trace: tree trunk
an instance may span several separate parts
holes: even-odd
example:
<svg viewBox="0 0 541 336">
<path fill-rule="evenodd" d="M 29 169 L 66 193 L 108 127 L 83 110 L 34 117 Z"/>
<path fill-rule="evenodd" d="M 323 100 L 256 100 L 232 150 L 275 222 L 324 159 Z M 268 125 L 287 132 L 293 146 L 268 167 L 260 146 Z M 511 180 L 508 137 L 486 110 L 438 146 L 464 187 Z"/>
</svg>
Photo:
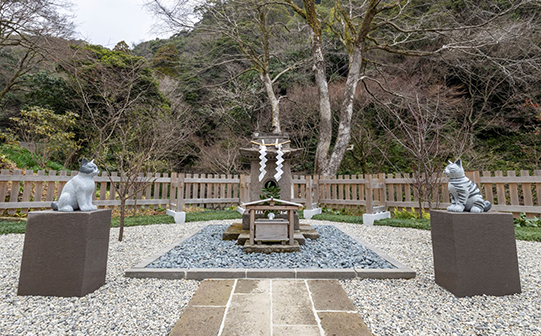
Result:
<svg viewBox="0 0 541 336">
<path fill-rule="evenodd" d="M 121 199 L 120 210 L 120 221 L 119 236 L 118 240 L 121 241 L 123 240 L 124 225 L 125 213 L 125 205 L 126 199 Z"/>
<path fill-rule="evenodd" d="M 332 135 L 332 114 L 330 102 L 328 86 L 325 69 L 325 63 L 321 39 L 321 36 L 314 32 L 313 31 L 312 38 L 313 70 L 314 72 L 319 95 L 320 114 L 319 137 L 315 159 L 315 172 L 321 175 L 325 175 L 326 168 L 328 164 L 328 155 L 330 147 Z"/>
<path fill-rule="evenodd" d="M 321 170 L 323 175 L 329 176 L 333 176 L 337 174 L 341 162 L 349 145 L 351 137 L 351 124 L 353 112 L 353 104 L 357 85 L 359 80 L 362 60 L 362 52 L 360 47 L 356 47 L 354 53 L 345 86 L 340 115 L 340 121 L 337 138 L 331 156 L 325 166 Z M 323 131 L 321 130 L 320 136 Z"/>
<path fill-rule="evenodd" d="M 265 87 L 267 95 L 271 104 L 272 112 L 272 123 L 273 133 L 281 133 L 280 121 L 279 117 L 280 115 L 279 104 L 279 100 L 274 93 L 272 81 L 270 77 L 268 72 L 263 73 L 265 74 L 260 74 L 260 77 Z"/>
</svg>

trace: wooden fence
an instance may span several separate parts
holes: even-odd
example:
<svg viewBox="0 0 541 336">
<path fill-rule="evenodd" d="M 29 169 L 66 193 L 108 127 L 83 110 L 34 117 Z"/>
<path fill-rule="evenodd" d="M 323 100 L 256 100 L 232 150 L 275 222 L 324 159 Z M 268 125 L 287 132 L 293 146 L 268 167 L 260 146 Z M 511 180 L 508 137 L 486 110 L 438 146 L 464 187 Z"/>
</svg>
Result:
<svg viewBox="0 0 541 336">
<path fill-rule="evenodd" d="M 412 185 L 413 179 L 409 174 L 346 175 L 328 178 L 329 177 L 294 175 L 292 181 L 292 201 L 305 204 L 308 209 L 318 205 L 337 208 L 352 207 L 365 207 L 368 213 L 377 206 L 389 208 L 418 208 L 418 197 Z M 175 210 L 179 210 L 186 206 L 195 206 L 207 208 L 223 208 L 249 201 L 250 177 L 246 175 L 164 174 L 140 174 L 140 181 L 146 186 L 135 198 L 128 201 L 128 205 L 168 207 Z M 516 216 L 525 211 L 529 218 L 541 214 L 541 170 L 535 170 L 532 177 L 528 171 L 486 172 L 471 171 L 467 173 L 468 177 L 480 186 L 483 196 L 493 204 L 493 209 L 497 211 L 511 212 Z M 50 203 L 57 198 L 65 184 L 77 172 L 37 171 L 39 172 L 15 170 L 12 174 L 7 170 L 1 170 L 0 176 L 0 211 L 13 213 L 19 209 L 24 213 L 31 209 L 50 209 Z M 109 176 L 105 172 L 95 177 L 96 185 L 95 204 L 101 207 L 113 207 L 120 204 L 113 182 L 117 182 L 121 179 L 115 172 Z M 440 178 L 438 196 L 432 202 L 432 208 L 445 208 L 450 204 L 446 178 Z"/>
</svg>

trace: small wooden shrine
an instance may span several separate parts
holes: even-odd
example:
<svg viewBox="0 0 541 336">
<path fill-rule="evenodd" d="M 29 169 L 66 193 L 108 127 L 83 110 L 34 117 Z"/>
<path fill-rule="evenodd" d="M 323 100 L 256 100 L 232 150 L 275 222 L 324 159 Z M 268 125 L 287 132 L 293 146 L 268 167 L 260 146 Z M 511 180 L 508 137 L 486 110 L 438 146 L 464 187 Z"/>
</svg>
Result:
<svg viewBox="0 0 541 336">
<path fill-rule="evenodd" d="M 268 251 L 273 252 L 291 252 L 300 250 L 300 244 L 295 240 L 294 227 L 294 217 L 295 211 L 302 208 L 301 204 L 271 198 L 247 203 L 244 204 L 245 211 L 249 213 L 249 223 L 250 227 L 249 240 L 244 244 L 244 252 L 264 252 Z M 279 211 L 283 211 L 287 212 L 286 218 L 279 218 L 275 219 L 275 213 Z M 261 211 L 268 213 L 267 217 L 256 219 L 256 211 Z M 282 245 L 275 245 L 271 246 L 263 245 L 263 243 L 279 243 Z"/>
<path fill-rule="evenodd" d="M 240 209 L 244 211 L 242 223 L 234 223 L 223 233 L 223 239 L 229 240 L 234 239 L 240 244 L 245 246 L 244 251 L 249 252 L 287 252 L 300 250 L 298 246 L 304 244 L 306 238 L 317 239 L 320 235 L 309 225 L 300 225 L 297 210 L 301 209 L 302 205 L 293 203 L 291 165 L 291 160 L 302 152 L 302 149 L 291 148 L 288 134 L 283 133 L 254 134 L 249 148 L 240 148 L 241 156 L 249 159 L 251 164 L 250 183 L 250 201 L 240 205 Z M 279 196 L 271 199 L 261 199 L 264 188 L 276 187 L 280 190 Z M 254 240 L 250 240 L 252 224 L 254 228 Z M 270 218 L 266 217 L 270 211 L 275 215 Z M 284 228 L 287 228 L 287 237 L 283 236 Z M 293 228 L 292 240 L 288 233 Z M 261 238 L 267 236 L 273 239 Z M 278 235 L 281 239 L 275 239 Z M 259 226 L 259 240 L 258 233 Z"/>
</svg>

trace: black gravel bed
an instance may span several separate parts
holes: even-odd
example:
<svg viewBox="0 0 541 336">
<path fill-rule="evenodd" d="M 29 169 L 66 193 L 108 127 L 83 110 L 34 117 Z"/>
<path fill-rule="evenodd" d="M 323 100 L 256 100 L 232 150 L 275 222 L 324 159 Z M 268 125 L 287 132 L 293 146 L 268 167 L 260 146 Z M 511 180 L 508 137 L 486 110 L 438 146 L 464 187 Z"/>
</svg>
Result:
<svg viewBox="0 0 541 336">
<path fill-rule="evenodd" d="M 151 263 L 146 268 L 252 268 L 256 269 L 265 268 L 276 268 L 281 269 L 288 268 L 348 269 L 353 268 L 386 269 L 397 268 L 378 255 L 360 244 L 348 235 L 331 225 L 314 225 L 315 230 L 319 232 L 320 238 L 315 240 L 307 239 L 305 245 L 301 245 L 301 252 L 262 254 L 264 253 L 246 253 L 242 251 L 242 246 L 231 240 L 222 240 L 222 234 L 229 225 L 209 225 Z"/>
</svg>

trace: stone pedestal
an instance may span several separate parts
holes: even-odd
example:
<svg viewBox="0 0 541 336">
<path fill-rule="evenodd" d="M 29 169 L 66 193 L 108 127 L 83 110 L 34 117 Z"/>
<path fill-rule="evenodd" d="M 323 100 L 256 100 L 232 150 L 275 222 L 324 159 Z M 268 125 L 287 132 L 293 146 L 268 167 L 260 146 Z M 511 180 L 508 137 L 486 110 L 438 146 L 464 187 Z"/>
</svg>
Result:
<svg viewBox="0 0 541 336">
<path fill-rule="evenodd" d="M 62 296 L 67 297 L 76 296 L 80 297 L 94 291 L 105 284 L 111 215 L 111 210 L 96 210 L 92 211 L 60 212 L 54 211 L 46 211 L 30 212 L 28 216 L 21 267 L 18 291 L 18 295 Z"/>
<path fill-rule="evenodd" d="M 458 297 L 478 295 L 490 295 L 499 296 L 520 293 L 521 291 L 514 227 L 511 214 L 493 212 L 485 213 L 457 213 L 445 211 L 431 211 L 431 232 L 433 249 L 435 278 L 437 284 L 445 288 Z"/>
</svg>

